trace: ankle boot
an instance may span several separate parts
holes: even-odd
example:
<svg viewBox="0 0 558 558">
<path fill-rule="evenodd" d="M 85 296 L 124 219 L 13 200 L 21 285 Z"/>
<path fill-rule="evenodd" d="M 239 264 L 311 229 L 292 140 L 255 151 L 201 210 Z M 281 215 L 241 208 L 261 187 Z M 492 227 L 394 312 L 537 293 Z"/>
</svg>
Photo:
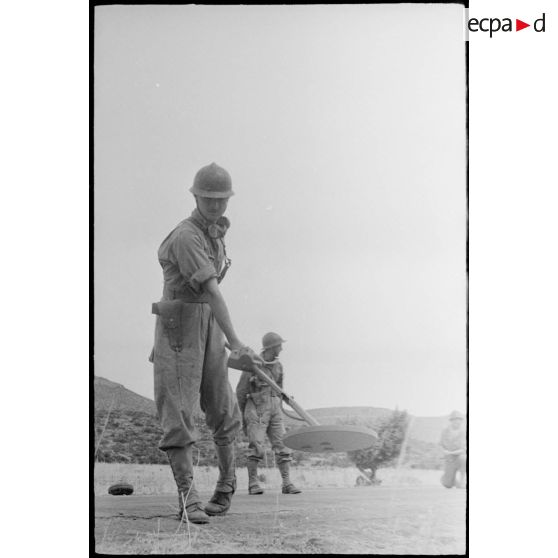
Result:
<svg viewBox="0 0 558 558">
<path fill-rule="evenodd" d="M 209 518 L 203 509 L 200 498 L 194 486 L 193 475 L 192 446 L 184 447 L 169 448 L 166 452 L 169 460 L 178 491 L 179 513 L 179 519 L 187 520 L 193 523 L 207 523 Z"/>
<path fill-rule="evenodd" d="M 249 495 L 256 495 L 263 494 L 264 490 L 260 487 L 258 483 L 257 473 L 258 461 L 251 459 L 247 459 L 248 481 L 248 487 Z"/>
<path fill-rule="evenodd" d="M 230 508 L 232 497 L 236 489 L 235 463 L 234 456 L 234 446 L 232 444 L 224 446 L 215 446 L 218 459 L 219 473 L 219 477 L 215 491 L 205 508 L 205 511 L 209 516 L 225 514 Z"/>
<path fill-rule="evenodd" d="M 290 464 L 287 460 L 276 464 L 280 472 L 282 480 L 282 494 L 297 494 L 302 492 L 290 481 Z"/>
</svg>

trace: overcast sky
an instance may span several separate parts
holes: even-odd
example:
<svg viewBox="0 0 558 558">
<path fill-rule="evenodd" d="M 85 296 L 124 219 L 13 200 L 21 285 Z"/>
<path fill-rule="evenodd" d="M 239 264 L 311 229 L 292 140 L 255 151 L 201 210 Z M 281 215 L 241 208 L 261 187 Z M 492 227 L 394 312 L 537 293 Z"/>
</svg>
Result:
<svg viewBox="0 0 558 558">
<path fill-rule="evenodd" d="M 465 55 L 461 5 L 247 6 L 102 6 L 95 9 L 95 373 L 153 398 L 153 366 L 146 360 L 152 347 L 155 318 L 149 312 L 162 293 L 162 275 L 156 251 L 166 234 L 196 206 L 188 190 L 197 169 L 214 161 L 231 172 L 235 193 L 227 214 L 233 223 L 227 235 L 227 249 L 233 264 L 222 286 L 240 340 L 259 350 L 263 333 L 274 330 L 287 339 L 282 355 L 286 389 L 303 407 L 354 406 L 398 407 L 420 416 L 445 415 L 453 409 L 466 410 L 466 208 Z M 236 386 L 240 372 L 230 370 L 231 383 Z"/>
</svg>

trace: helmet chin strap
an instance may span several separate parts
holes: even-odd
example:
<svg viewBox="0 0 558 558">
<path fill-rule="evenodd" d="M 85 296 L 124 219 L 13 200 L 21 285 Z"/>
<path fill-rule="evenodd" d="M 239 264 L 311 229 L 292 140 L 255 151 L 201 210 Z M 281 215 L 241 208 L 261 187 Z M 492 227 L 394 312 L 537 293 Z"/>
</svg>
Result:
<svg viewBox="0 0 558 558">
<path fill-rule="evenodd" d="M 197 195 L 196 197 L 196 207 L 201 219 L 197 218 L 196 222 L 200 228 L 205 229 L 205 231 L 212 240 L 223 239 L 230 225 L 230 221 L 227 217 L 222 216 L 214 223 L 206 224 L 209 220 L 204 216 L 199 207 Z M 221 240 L 221 244 L 223 249 L 224 259 L 224 263 L 217 280 L 219 284 L 222 281 L 231 265 L 231 261 L 227 254 L 224 240 Z"/>
</svg>

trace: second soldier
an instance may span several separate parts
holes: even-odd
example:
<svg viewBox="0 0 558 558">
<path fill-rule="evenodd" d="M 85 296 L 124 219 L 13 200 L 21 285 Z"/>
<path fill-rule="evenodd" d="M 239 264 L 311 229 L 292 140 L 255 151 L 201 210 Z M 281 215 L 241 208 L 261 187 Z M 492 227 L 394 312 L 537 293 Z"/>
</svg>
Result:
<svg viewBox="0 0 558 558">
<path fill-rule="evenodd" d="M 236 391 L 240 409 L 243 415 L 244 428 L 249 440 L 249 451 L 247 463 L 249 488 L 249 495 L 256 495 L 263 494 L 264 490 L 259 486 L 257 469 L 264 456 L 265 437 L 268 437 L 275 455 L 276 464 L 281 474 L 283 494 L 297 494 L 301 492 L 290 480 L 290 473 L 291 451 L 283 443 L 283 437 L 285 433 L 282 416 L 280 395 L 274 392 L 270 386 L 251 372 L 245 371 L 241 376 Z M 279 387 L 283 388 L 283 369 L 278 357 L 282 349 L 282 345 L 285 341 L 277 333 L 270 332 L 263 335 L 261 357 L 264 362 L 262 368 Z"/>
</svg>

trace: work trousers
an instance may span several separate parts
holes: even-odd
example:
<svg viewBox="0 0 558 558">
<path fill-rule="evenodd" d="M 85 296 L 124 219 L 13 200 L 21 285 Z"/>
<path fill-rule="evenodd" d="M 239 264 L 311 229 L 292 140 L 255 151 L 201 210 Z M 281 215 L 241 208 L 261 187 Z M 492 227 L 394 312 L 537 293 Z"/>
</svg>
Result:
<svg viewBox="0 0 558 558">
<path fill-rule="evenodd" d="M 208 303 L 184 303 L 188 307 L 183 316 L 182 350 L 177 352 L 170 347 L 168 337 L 160 317 L 157 316 L 153 357 L 155 398 L 156 407 L 163 433 L 159 446 L 162 451 L 172 447 L 185 447 L 195 442 L 197 437 L 193 413 L 198 398 L 208 426 L 212 432 L 215 444 L 221 446 L 232 444 L 241 426 L 241 416 L 237 401 L 229 382 L 224 334 L 218 325 Z"/>
<path fill-rule="evenodd" d="M 248 458 L 259 462 L 263 459 L 264 453 L 265 436 L 267 435 L 274 451 L 277 464 L 291 461 L 291 450 L 282 443 L 285 432 L 279 398 L 271 396 L 269 392 L 260 392 L 250 396 L 246 403 L 244 417 L 249 444 Z"/>
<path fill-rule="evenodd" d="M 466 471 L 466 454 L 462 454 L 458 455 L 445 455 L 444 473 L 441 479 L 441 484 L 447 488 L 451 488 L 456 485 L 456 477 L 458 472 L 462 475 L 464 475 Z"/>
</svg>

